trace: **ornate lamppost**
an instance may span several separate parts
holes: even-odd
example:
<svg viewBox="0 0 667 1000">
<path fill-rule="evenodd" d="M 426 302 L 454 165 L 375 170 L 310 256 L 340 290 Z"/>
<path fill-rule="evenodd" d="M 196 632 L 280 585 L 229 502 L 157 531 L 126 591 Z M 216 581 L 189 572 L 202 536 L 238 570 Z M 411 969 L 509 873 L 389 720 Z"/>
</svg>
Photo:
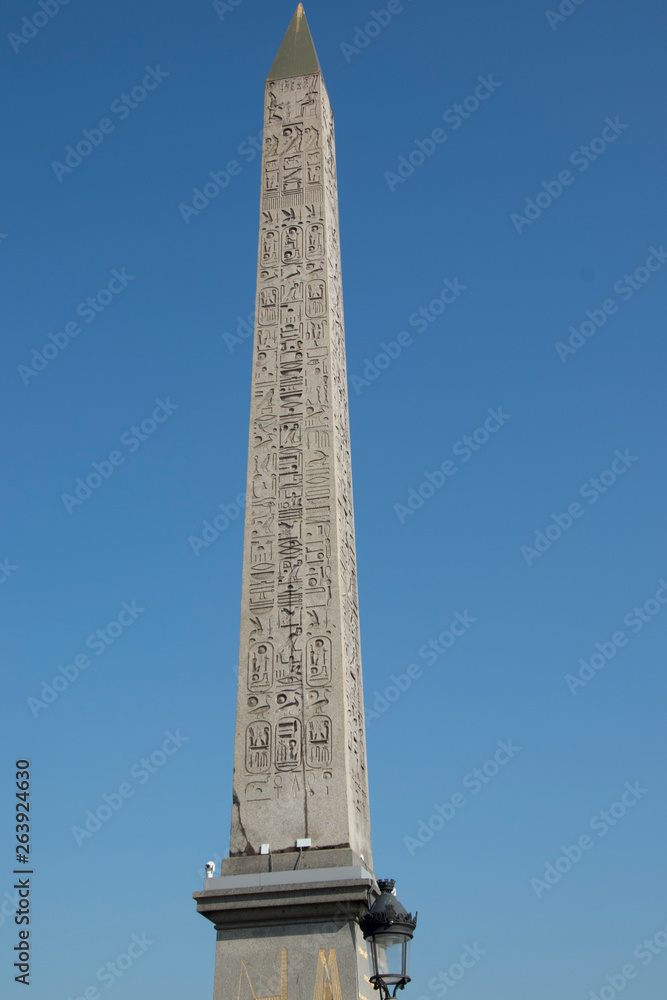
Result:
<svg viewBox="0 0 667 1000">
<path fill-rule="evenodd" d="M 396 997 L 397 989 L 403 989 L 410 980 L 408 970 L 410 945 L 417 922 L 417 914 L 413 917 L 405 909 L 396 897 L 394 889 L 395 880 L 378 880 L 380 894 L 369 911 L 360 919 L 360 926 L 365 939 L 369 943 L 374 974 L 369 978 L 375 989 L 381 992 L 382 1000 L 389 1000 Z"/>
</svg>

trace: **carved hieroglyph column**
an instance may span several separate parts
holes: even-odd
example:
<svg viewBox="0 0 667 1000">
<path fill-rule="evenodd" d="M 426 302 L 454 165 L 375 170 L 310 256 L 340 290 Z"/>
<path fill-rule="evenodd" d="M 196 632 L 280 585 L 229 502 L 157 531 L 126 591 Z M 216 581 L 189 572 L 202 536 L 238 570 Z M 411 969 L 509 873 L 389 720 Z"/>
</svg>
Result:
<svg viewBox="0 0 667 1000">
<path fill-rule="evenodd" d="M 244 552 L 241 631 L 230 856 L 255 855 L 268 843 L 272 852 L 294 851 L 297 838 L 310 838 L 313 849 L 347 847 L 363 857 L 372 872 L 360 653 L 333 116 L 302 6 L 298 7 L 266 82 L 258 266 Z"/>
</svg>

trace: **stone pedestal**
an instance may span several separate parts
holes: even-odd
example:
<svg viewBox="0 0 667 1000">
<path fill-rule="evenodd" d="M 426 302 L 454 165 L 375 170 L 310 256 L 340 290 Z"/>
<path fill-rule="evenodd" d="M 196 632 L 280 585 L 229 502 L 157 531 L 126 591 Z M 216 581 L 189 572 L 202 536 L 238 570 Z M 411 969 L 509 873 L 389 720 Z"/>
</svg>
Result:
<svg viewBox="0 0 667 1000">
<path fill-rule="evenodd" d="M 377 886 L 371 873 L 361 864 L 321 868 L 299 867 L 314 857 L 305 853 L 296 869 L 297 853 L 277 855 L 272 861 L 290 865 L 288 870 L 268 871 L 269 857 L 228 859 L 227 870 L 233 870 L 235 861 L 256 861 L 263 870 L 206 879 L 203 891 L 194 893 L 198 911 L 215 924 L 217 933 L 214 1000 L 368 1000 L 372 1000 L 368 952 L 357 921 L 377 897 Z M 314 852 L 335 855 L 342 852 Z"/>
</svg>

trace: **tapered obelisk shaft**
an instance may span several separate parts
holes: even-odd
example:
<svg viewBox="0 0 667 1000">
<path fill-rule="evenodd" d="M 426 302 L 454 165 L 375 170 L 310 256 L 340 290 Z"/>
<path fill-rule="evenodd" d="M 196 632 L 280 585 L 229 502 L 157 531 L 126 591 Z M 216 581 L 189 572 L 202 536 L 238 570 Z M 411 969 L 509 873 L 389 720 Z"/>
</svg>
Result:
<svg viewBox="0 0 667 1000">
<path fill-rule="evenodd" d="M 252 379 L 231 848 L 218 877 L 207 878 L 196 896 L 198 911 L 216 925 L 215 1000 L 366 1000 L 370 996 L 368 955 L 359 921 L 378 891 L 372 872 L 363 715 L 333 123 L 332 114 L 303 10 L 300 4 L 273 65 L 266 87 L 256 317 Z M 298 840 L 311 846 L 297 854 Z"/>
<path fill-rule="evenodd" d="M 266 83 L 255 335 L 253 361 L 231 846 L 231 856 L 258 854 L 263 843 L 273 852 L 294 850 L 298 838 L 310 838 L 312 848 L 350 847 L 371 866 L 371 854 L 360 654 L 333 117 L 303 9 L 299 4 Z"/>
</svg>

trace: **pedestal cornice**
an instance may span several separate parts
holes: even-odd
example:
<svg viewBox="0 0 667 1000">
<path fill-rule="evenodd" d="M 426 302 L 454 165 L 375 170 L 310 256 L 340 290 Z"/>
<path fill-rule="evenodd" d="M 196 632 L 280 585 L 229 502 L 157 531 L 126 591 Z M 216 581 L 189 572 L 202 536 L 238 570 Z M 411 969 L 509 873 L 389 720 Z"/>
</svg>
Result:
<svg viewBox="0 0 667 1000">
<path fill-rule="evenodd" d="M 205 880 L 203 890 L 193 893 L 199 912 L 213 922 L 217 928 L 241 928 L 257 926 L 286 925 L 308 921 L 324 922 L 357 920 L 369 908 L 378 891 L 374 876 L 361 866 L 349 866 L 340 868 L 309 869 L 224 876 Z"/>
</svg>

